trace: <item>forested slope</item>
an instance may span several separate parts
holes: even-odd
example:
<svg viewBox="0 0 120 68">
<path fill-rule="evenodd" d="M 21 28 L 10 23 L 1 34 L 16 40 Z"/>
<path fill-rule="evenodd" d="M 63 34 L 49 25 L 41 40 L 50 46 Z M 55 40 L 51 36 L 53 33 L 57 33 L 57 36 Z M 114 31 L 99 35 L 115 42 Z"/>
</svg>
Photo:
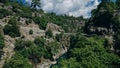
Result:
<svg viewBox="0 0 120 68">
<path fill-rule="evenodd" d="M 26 6 L 21 3 L 13 2 L 15 1 L 9 2 L 9 0 L 0 0 L 0 56 L 1 58 L 0 63 L 0 67 L 3 68 L 55 68 L 120 68 L 120 30 L 119 32 L 120 26 L 120 0 L 117 0 L 116 2 L 104 0 L 101 2 L 97 9 L 95 9 L 91 12 L 92 16 L 88 19 L 83 19 L 83 17 L 75 17 L 64 15 L 57 15 L 53 13 L 45 13 L 41 10 L 36 10 L 35 6 L 39 5 L 38 0 L 33 0 L 31 8 L 30 6 Z"/>
</svg>

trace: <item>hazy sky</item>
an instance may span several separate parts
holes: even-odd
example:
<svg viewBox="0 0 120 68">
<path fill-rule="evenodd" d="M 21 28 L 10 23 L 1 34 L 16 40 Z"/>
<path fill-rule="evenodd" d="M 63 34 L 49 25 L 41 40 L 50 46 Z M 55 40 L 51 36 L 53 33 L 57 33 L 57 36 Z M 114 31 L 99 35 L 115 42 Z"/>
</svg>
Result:
<svg viewBox="0 0 120 68">
<path fill-rule="evenodd" d="M 42 0 L 40 1 L 41 3 L 41 7 L 44 11 L 45 13 L 49 13 L 53 12 L 57 14 L 57 15 L 61 15 L 59 14 L 64 15 L 64 14 L 76 17 L 83 16 L 85 18 L 89 18 L 90 16 L 91 9 L 92 10 L 96 8 L 97 8 L 97 6 L 100 2 L 100 0 Z M 26 2 L 30 4 L 31 2 L 31 0 L 26 0 Z"/>
</svg>

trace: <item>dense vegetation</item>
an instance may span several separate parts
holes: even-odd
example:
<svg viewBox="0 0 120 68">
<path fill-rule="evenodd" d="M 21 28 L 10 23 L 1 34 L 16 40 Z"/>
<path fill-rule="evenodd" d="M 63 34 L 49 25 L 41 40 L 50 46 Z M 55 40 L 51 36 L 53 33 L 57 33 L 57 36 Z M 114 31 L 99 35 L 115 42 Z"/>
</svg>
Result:
<svg viewBox="0 0 120 68">
<path fill-rule="evenodd" d="M 120 24 L 119 7 L 118 0 L 117 1 L 116 3 L 109 0 L 102 0 L 101 4 L 98 7 L 98 8 L 92 11 L 92 17 L 88 20 L 86 22 L 84 29 L 85 33 L 89 34 L 88 37 L 83 36 L 80 34 L 79 34 L 75 37 L 71 37 L 71 47 L 68 52 L 67 52 L 65 56 L 61 57 L 57 64 L 54 65 L 50 68 L 119 68 L 120 66 L 120 57 L 119 59 L 120 52 L 115 52 L 118 50 L 120 50 L 120 42 L 119 44 L 120 38 L 119 26 Z M 102 39 L 101 35 L 107 35 L 105 36 L 113 35 L 115 42 L 114 49 L 115 49 L 114 53 L 110 50 L 110 46 L 106 39 L 103 37 Z M 107 32 L 103 34 L 104 31 L 100 31 L 96 28 L 98 28 L 107 29 L 105 30 L 113 29 L 113 31 L 111 31 L 115 33 L 108 34 Z M 93 31 L 89 30 L 92 28 L 95 30 Z M 96 34 L 95 36 L 92 34 Z M 90 36 L 92 37 L 89 37 Z"/>
<path fill-rule="evenodd" d="M 0 9 L 0 19 L 10 15 L 13 13 L 5 9 Z"/>
<path fill-rule="evenodd" d="M 51 29 L 48 29 L 45 34 L 48 38 L 49 38 L 53 37 L 53 33 Z"/>
<path fill-rule="evenodd" d="M 0 48 L 1 50 L 4 46 L 4 38 L 1 32 L 0 33 Z"/>
<path fill-rule="evenodd" d="M 20 32 L 18 24 L 19 24 L 15 17 L 14 17 L 9 20 L 7 26 L 6 24 L 3 30 L 5 35 L 10 35 L 12 37 L 16 37 L 20 36 Z"/>
<path fill-rule="evenodd" d="M 71 43 L 73 43 L 71 47 L 67 53 L 66 56 L 66 58 L 61 58 L 61 60 L 59 60 L 59 62 L 55 65 L 51 67 L 53 68 L 95 68 L 93 67 L 98 68 L 119 68 L 120 66 L 120 58 L 116 55 L 108 51 L 107 52 L 107 47 L 105 47 L 105 39 L 97 36 L 87 38 L 87 37 L 80 35 L 76 36 L 78 37 L 72 37 L 72 39 Z"/>
<path fill-rule="evenodd" d="M 44 38 L 38 37 L 36 38 L 35 38 L 34 42 L 30 41 L 25 41 L 21 39 L 18 39 L 15 44 L 15 50 L 16 54 L 14 55 L 13 56 L 10 60 L 7 60 L 3 67 L 4 68 L 9 68 L 7 67 L 14 68 L 21 68 L 22 65 L 22 68 L 32 68 L 29 62 L 31 61 L 33 66 L 37 66 L 35 65 L 41 62 L 41 58 L 43 57 L 47 59 L 54 60 L 53 55 L 54 55 L 59 52 L 58 51 L 58 50 L 60 47 L 58 43 L 59 42 L 51 42 L 46 45 L 45 46 L 45 42 L 46 42 Z"/>
<path fill-rule="evenodd" d="M 5 46 L 4 39 L 4 38 L 1 32 L 0 33 L 0 59 L 3 54 L 3 47 Z"/>
<path fill-rule="evenodd" d="M 25 68 L 32 68 L 32 66 L 28 61 L 28 59 L 23 57 L 21 54 L 17 53 L 9 60 L 7 60 L 3 66 L 3 68 L 22 68 L 20 67 Z"/>
<path fill-rule="evenodd" d="M 104 34 L 109 35 L 113 35 L 114 36 L 115 44 L 114 48 L 117 50 L 119 50 L 120 48 L 120 44 L 119 46 L 120 42 L 119 44 L 120 39 L 119 41 L 120 37 L 119 38 L 120 34 L 120 30 L 119 32 L 120 26 L 120 14 L 119 16 L 120 12 L 119 14 L 120 11 L 118 1 L 120 0 L 118 0 L 115 2 L 107 1 L 103 0 L 102 2 L 98 7 L 98 8 L 92 11 L 92 16 L 86 23 L 86 27 L 85 25 L 84 31 L 89 34 L 93 34 L 102 35 Z M 105 29 L 102 31 L 98 31 L 97 27 L 102 28 L 100 29 Z M 92 28 L 97 28 L 95 29 L 94 30 L 94 31 L 89 30 Z M 108 31 L 111 30 L 112 29 L 112 31 Z"/>
<path fill-rule="evenodd" d="M 59 49 L 64 47 L 63 43 L 61 43 L 61 41 L 66 42 L 66 41 L 70 42 L 70 46 L 67 47 L 68 51 L 63 56 L 59 58 L 57 64 L 51 66 L 51 68 L 119 68 L 120 66 L 120 29 L 120 17 L 119 13 L 120 11 L 120 0 L 116 0 L 116 2 L 112 2 L 111 0 L 102 0 L 102 1 L 98 7 L 99 8 L 92 10 L 92 15 L 90 19 L 84 19 L 81 17 L 76 18 L 71 16 L 61 15 L 57 16 L 56 14 L 52 13 L 45 13 L 41 10 L 36 10 L 36 6 L 40 7 L 40 3 L 37 2 L 40 0 L 33 0 L 32 3 L 31 7 L 25 6 L 24 7 L 21 3 L 19 4 L 15 2 L 9 2 L 9 0 L 0 0 L 0 2 L 4 3 L 4 5 L 2 6 L 3 8 L 4 9 L 0 9 L 0 19 L 3 19 L 4 17 L 11 16 L 10 19 L 4 27 L 3 30 L 4 34 L 10 36 L 16 39 L 14 51 L 15 51 L 15 53 L 11 58 L 11 59 L 5 61 L 5 63 L 2 68 L 31 68 L 36 67 L 37 64 L 41 63 L 43 58 L 45 59 L 49 59 L 51 61 L 55 61 L 54 56 L 59 53 Z M 26 25 L 33 23 L 39 25 L 39 28 L 46 31 L 45 33 L 45 37 L 35 37 L 33 41 L 31 40 L 27 40 L 23 38 L 20 37 L 21 36 L 20 29 L 20 25 L 19 21 L 21 17 L 26 19 Z M 53 32 L 51 29 L 46 30 L 46 29 L 48 23 L 53 23 L 58 25 L 62 27 L 65 32 L 70 33 L 74 33 L 77 35 L 70 35 L 70 41 L 63 38 L 64 33 L 58 34 L 54 37 Z M 2 50 L 5 44 L 3 35 L 2 35 L 0 31 L 0 55 L 4 54 L 3 53 Z M 104 37 L 106 36 L 112 36 L 113 38 L 113 44 L 109 44 L 109 40 Z M 30 35 L 34 34 L 34 31 L 30 28 L 29 33 Z M 4 8 L 4 7 L 3 6 L 12 6 L 10 7 L 13 7 L 8 10 Z M 104 29 L 103 31 L 99 31 L 98 27 L 99 28 Z M 114 50 L 110 50 L 111 46 L 109 45 L 112 45 Z M 112 29 L 112 33 L 108 33 L 111 31 L 108 31 Z M 18 37 L 19 38 L 16 38 L 14 37 Z M 90 30 L 93 29 L 93 31 Z"/>
</svg>

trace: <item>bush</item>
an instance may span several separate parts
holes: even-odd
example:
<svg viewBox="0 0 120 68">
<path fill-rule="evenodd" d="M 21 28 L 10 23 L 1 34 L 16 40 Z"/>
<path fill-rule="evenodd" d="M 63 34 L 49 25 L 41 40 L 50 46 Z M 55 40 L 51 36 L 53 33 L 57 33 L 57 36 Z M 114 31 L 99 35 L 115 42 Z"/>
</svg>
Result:
<svg viewBox="0 0 120 68">
<path fill-rule="evenodd" d="M 26 58 L 29 59 L 34 63 L 35 63 L 35 64 L 40 62 L 40 59 L 43 55 L 43 57 L 47 54 L 47 50 L 45 49 L 44 45 L 39 44 L 37 45 L 34 44 L 34 43 L 30 41 L 25 41 L 20 39 L 16 41 L 15 46 L 15 51 L 19 53 Z"/>
<path fill-rule="evenodd" d="M 33 45 L 34 44 L 30 41 L 26 41 L 19 39 L 18 39 L 15 44 L 15 50 L 19 51 L 20 50 L 24 49 L 25 47 L 29 47 Z"/>
<path fill-rule="evenodd" d="M 45 39 L 41 37 L 36 37 L 34 41 L 34 42 L 36 45 L 40 45 L 44 46 L 45 44 Z"/>
<path fill-rule="evenodd" d="M 48 52 L 48 56 L 46 53 L 45 58 L 47 58 L 48 58 L 53 61 L 54 60 L 53 56 L 57 54 L 59 52 L 60 46 L 58 42 L 55 41 L 53 42 L 48 43 L 47 47 L 46 45 L 46 48 Z M 46 56 L 47 56 L 48 57 L 46 57 Z"/>
<path fill-rule="evenodd" d="M 2 18 L 12 14 L 11 12 L 5 9 L 0 9 L 0 19 L 2 19 Z"/>
<path fill-rule="evenodd" d="M 13 57 L 9 60 L 7 60 L 3 66 L 3 68 L 32 68 L 32 66 L 29 62 L 27 58 L 25 58 L 20 54 L 19 53 L 15 53 L 15 55 L 13 55 Z"/>
<path fill-rule="evenodd" d="M 18 23 L 15 18 L 11 18 L 8 23 L 7 26 L 6 24 L 3 30 L 5 35 L 10 35 L 12 37 L 16 37 L 20 36 L 20 34 L 19 29 L 20 31 L 18 24 Z"/>
<path fill-rule="evenodd" d="M 31 11 L 30 7 L 24 6 L 15 2 L 13 2 L 9 4 L 12 5 L 13 9 L 12 7 L 12 11 L 16 13 L 16 15 L 24 18 L 32 18 L 32 9 Z"/>
<path fill-rule="evenodd" d="M 34 17 L 33 20 L 35 23 L 39 25 L 39 28 L 45 30 L 48 22 L 44 17 Z"/>
<path fill-rule="evenodd" d="M 0 51 L 1 49 L 0 54 L 0 61 L 3 54 L 4 54 L 3 49 L 4 45 L 5 47 L 4 39 L 3 35 L 1 33 L 0 31 Z"/>
<path fill-rule="evenodd" d="M 91 37 L 86 37 L 81 35 L 77 35 L 76 40 L 74 45 L 73 45 L 74 47 L 69 48 L 69 49 L 65 56 L 62 56 L 62 57 L 55 66 L 57 68 L 57 67 L 60 68 L 58 67 L 65 68 L 97 68 L 95 67 L 100 68 L 118 68 L 120 65 L 120 60 L 119 56 L 118 56 L 113 53 L 108 53 L 104 47 L 105 39 L 97 36 Z M 50 67 L 53 68 L 55 67 Z"/>
<path fill-rule="evenodd" d="M 56 39 L 59 43 L 61 41 L 62 37 L 63 34 L 56 34 Z"/>
<path fill-rule="evenodd" d="M 51 29 L 48 29 L 45 33 L 45 35 L 49 38 L 53 37 L 53 33 Z"/>
<path fill-rule="evenodd" d="M 3 49 L 5 43 L 4 42 L 4 38 L 1 33 L 0 31 L 0 49 Z"/>
<path fill-rule="evenodd" d="M 29 31 L 29 34 L 33 34 L 33 30 L 31 28 Z"/>
</svg>

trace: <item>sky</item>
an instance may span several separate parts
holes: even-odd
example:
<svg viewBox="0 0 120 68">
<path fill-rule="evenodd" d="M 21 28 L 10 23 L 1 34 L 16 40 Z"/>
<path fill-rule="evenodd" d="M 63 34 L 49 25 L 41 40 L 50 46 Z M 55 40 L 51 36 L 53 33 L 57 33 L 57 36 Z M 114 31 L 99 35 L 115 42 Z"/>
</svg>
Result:
<svg viewBox="0 0 120 68">
<path fill-rule="evenodd" d="M 46 13 L 52 13 L 52 12 L 57 14 L 58 15 L 67 15 L 77 17 L 83 16 L 85 18 L 89 18 L 91 16 L 91 12 L 94 8 L 95 10 L 99 4 L 101 0 L 42 0 L 40 1 L 42 10 Z M 21 1 L 25 1 L 25 3 L 30 5 L 32 0 L 23 0 Z"/>
</svg>

